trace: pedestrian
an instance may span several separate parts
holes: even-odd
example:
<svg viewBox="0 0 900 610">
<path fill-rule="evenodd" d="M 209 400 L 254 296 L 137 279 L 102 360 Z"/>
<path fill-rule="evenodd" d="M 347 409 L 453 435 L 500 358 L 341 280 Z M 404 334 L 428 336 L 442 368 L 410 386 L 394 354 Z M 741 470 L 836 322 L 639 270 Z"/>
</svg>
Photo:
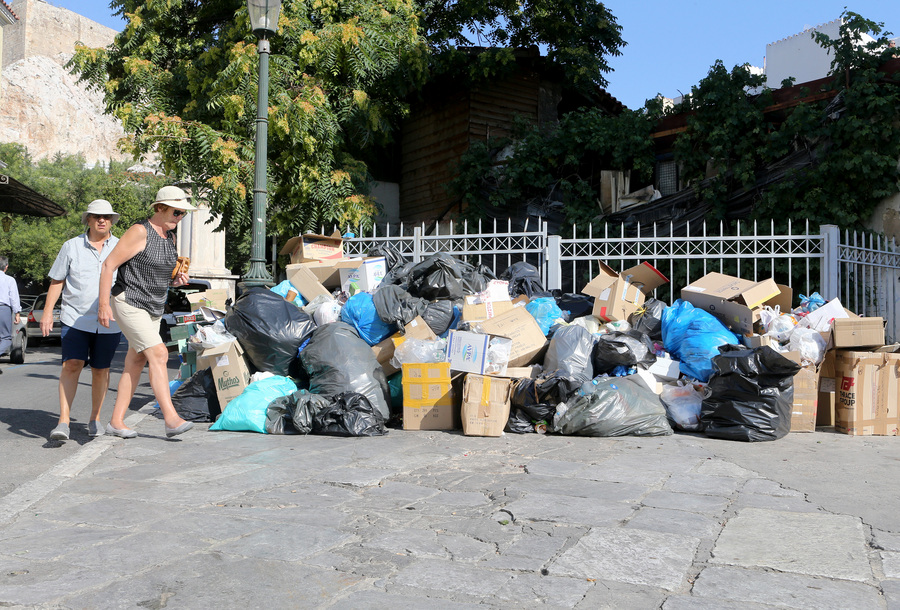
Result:
<svg viewBox="0 0 900 610">
<path fill-rule="evenodd" d="M 12 331 L 13 325 L 18 325 L 20 321 L 20 311 L 21 307 L 17 285 L 15 279 L 6 275 L 9 261 L 7 257 L 0 255 L 0 354 L 7 353 L 12 345 Z"/>
<path fill-rule="evenodd" d="M 167 299 L 169 285 L 182 286 L 190 280 L 182 271 L 173 276 L 177 260 L 174 231 L 185 213 L 197 209 L 188 202 L 187 193 L 175 186 L 166 186 L 159 190 L 152 205 L 153 214 L 149 219 L 133 225 L 123 234 L 115 248 L 102 265 L 99 290 L 99 323 L 108 328 L 114 318 L 128 341 L 128 349 L 107 434 L 131 439 L 138 434 L 125 426 L 124 416 L 139 382 L 144 365 L 148 365 L 150 384 L 164 418 L 167 438 L 178 435 L 191 429 L 193 424 L 182 419 L 177 413 L 171 400 L 167 368 L 168 350 L 158 332 Z M 118 270 L 114 285 L 113 278 Z"/>
<path fill-rule="evenodd" d="M 119 218 L 108 201 L 99 199 L 91 202 L 82 216 L 85 232 L 63 244 L 49 273 L 50 283 L 40 324 L 41 336 L 48 337 L 54 326 L 53 312 L 60 295 L 62 299 L 60 310 L 62 366 L 59 382 L 60 414 L 58 424 L 50 433 L 50 440 L 69 440 L 70 410 L 75 397 L 81 373 L 86 363 L 91 367 L 92 405 L 87 434 L 92 437 L 104 435 L 106 428 L 100 421 L 100 412 L 109 386 L 110 366 L 121 339 L 121 332 L 114 321 L 107 327 L 99 323 L 98 316 L 100 271 L 102 263 L 110 255 L 119 240 L 110 231 Z"/>
</svg>

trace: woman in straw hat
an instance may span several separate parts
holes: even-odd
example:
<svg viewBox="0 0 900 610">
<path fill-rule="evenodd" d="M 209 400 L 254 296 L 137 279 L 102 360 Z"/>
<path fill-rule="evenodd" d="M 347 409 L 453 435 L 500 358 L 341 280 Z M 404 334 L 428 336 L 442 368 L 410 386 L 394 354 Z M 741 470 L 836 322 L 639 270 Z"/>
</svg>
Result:
<svg viewBox="0 0 900 610">
<path fill-rule="evenodd" d="M 182 286 L 190 280 L 183 271 L 172 278 L 177 259 L 173 233 L 184 214 L 197 209 L 188 202 L 187 193 L 175 186 L 166 186 L 159 190 L 152 206 L 153 216 L 129 228 L 103 264 L 100 276 L 99 323 L 107 327 L 115 319 L 129 343 L 111 420 L 106 433 L 124 438 L 133 438 L 138 434 L 125 426 L 124 417 L 140 379 L 144 365 L 148 364 L 150 384 L 164 418 L 166 435 L 170 437 L 189 431 L 194 426 L 178 415 L 171 401 L 167 368 L 168 350 L 159 334 L 159 323 L 164 312 L 169 286 Z M 114 271 L 118 275 L 113 286 Z"/>
<path fill-rule="evenodd" d="M 48 337 L 54 325 L 53 312 L 60 295 L 62 299 L 60 310 L 62 366 L 59 382 L 60 417 L 57 426 L 51 431 L 50 440 L 69 440 L 70 409 L 75 397 L 80 375 L 86 363 L 90 365 L 92 384 L 92 408 L 87 428 L 89 436 L 96 437 L 105 434 L 105 427 L 100 421 L 100 412 L 109 386 L 110 366 L 121 339 L 120 330 L 114 322 L 105 327 L 98 324 L 98 291 L 101 266 L 112 252 L 119 240 L 111 234 L 111 227 L 120 219 L 108 201 L 100 199 L 91 202 L 81 216 L 86 232 L 65 242 L 48 274 L 51 280 L 40 324 L 41 334 Z"/>
</svg>

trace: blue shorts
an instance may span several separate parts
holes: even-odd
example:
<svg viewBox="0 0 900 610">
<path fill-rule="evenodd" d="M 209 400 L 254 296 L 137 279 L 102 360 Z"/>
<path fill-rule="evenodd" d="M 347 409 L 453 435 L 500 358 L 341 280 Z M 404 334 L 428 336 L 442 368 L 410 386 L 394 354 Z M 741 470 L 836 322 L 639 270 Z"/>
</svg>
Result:
<svg viewBox="0 0 900 610">
<path fill-rule="evenodd" d="M 108 369 L 121 340 L 121 333 L 90 333 L 73 328 L 62 324 L 61 331 L 62 362 L 72 359 L 85 361 L 93 369 Z"/>
</svg>

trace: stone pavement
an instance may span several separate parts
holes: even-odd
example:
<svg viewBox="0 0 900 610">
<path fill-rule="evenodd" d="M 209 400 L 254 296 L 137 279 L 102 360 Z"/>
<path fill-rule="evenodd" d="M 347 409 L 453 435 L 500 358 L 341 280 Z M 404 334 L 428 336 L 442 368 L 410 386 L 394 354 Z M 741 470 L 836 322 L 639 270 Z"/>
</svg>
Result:
<svg viewBox="0 0 900 610">
<path fill-rule="evenodd" d="M 477 438 L 449 432 L 392 431 L 386 437 L 358 439 L 207 432 L 203 424 L 178 439 L 165 440 L 162 420 L 136 413 L 128 421 L 141 433 L 137 439 L 96 438 L 55 468 L 0 500 L 0 606 L 79 608 L 466 608 L 485 607 L 618 608 L 900 608 L 900 519 L 896 512 L 900 438 L 852 438 L 827 432 L 794 434 L 774 443 L 743 444 L 691 435 L 607 439 L 532 435 Z M 832 464 L 827 472 L 817 472 L 816 464 Z"/>
</svg>

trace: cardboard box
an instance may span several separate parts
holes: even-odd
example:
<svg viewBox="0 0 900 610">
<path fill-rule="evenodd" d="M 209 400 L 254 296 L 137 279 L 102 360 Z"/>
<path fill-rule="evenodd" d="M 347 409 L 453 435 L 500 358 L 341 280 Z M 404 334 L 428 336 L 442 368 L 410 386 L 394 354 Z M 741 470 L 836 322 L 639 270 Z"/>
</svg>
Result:
<svg viewBox="0 0 900 610">
<path fill-rule="evenodd" d="M 754 323 L 759 320 L 760 310 L 763 305 L 773 306 L 783 302 L 782 290 L 787 287 L 781 287 L 771 279 L 756 282 L 714 272 L 706 275 L 681 290 L 681 298 L 696 307 L 707 311 L 716 317 L 728 328 L 740 334 L 749 335 L 754 333 Z"/>
<path fill-rule="evenodd" d="M 497 437 L 501 435 L 509 418 L 512 383 L 511 379 L 505 377 L 487 376 L 475 374 L 467 374 L 464 381 L 461 416 L 464 435 Z"/>
<path fill-rule="evenodd" d="M 618 274 L 606 264 L 599 262 L 599 273 L 582 289 L 581 293 L 594 297 L 593 315 L 603 321 L 625 320 L 644 303 L 646 296 L 656 288 L 667 283 L 668 279 L 651 265 L 645 262 L 626 270 Z"/>
<path fill-rule="evenodd" d="M 680 378 L 680 362 L 666 357 L 657 357 L 656 361 L 647 369 L 658 381 L 673 381 Z"/>
<path fill-rule="evenodd" d="M 311 260 L 334 260 L 343 258 L 343 241 L 339 231 L 335 231 L 331 236 L 312 234 L 305 234 L 289 239 L 278 254 L 288 254 L 291 258 L 291 263 L 298 263 Z"/>
<path fill-rule="evenodd" d="M 833 299 L 822 306 L 806 315 L 801 321 L 803 325 L 814 329 L 821 332 L 831 331 L 833 319 L 842 319 L 851 317 L 849 313 L 842 305 L 839 299 Z"/>
<path fill-rule="evenodd" d="M 819 373 L 815 367 L 803 367 L 793 378 L 793 398 L 790 432 L 814 432 L 816 426 L 818 402 L 818 385 Z"/>
<path fill-rule="evenodd" d="M 744 346 L 752 349 L 764 346 L 772 346 L 773 339 L 767 335 L 760 335 L 755 334 L 751 335 L 742 335 L 741 340 Z"/>
<path fill-rule="evenodd" d="M 455 399 L 450 374 L 449 363 L 411 363 L 403 364 L 402 371 L 403 405 L 403 430 L 451 430 L 455 428 Z"/>
<path fill-rule="evenodd" d="M 835 425 L 836 417 L 836 390 L 824 391 L 820 384 L 817 400 L 816 425 L 818 427 L 823 426 L 830 427 Z M 830 379 L 833 387 L 834 379 Z"/>
<path fill-rule="evenodd" d="M 191 311 L 197 311 L 202 307 L 206 307 L 222 311 L 226 311 L 226 302 L 228 298 L 228 292 L 224 289 L 210 289 L 203 292 L 199 292 L 187 294 L 186 298 L 191 305 Z"/>
<path fill-rule="evenodd" d="M 461 322 L 478 322 L 492 318 L 512 310 L 515 307 L 511 301 L 499 301 L 484 303 L 469 303 L 468 300 L 464 302 L 461 315 Z"/>
<path fill-rule="evenodd" d="M 213 375 L 220 406 L 223 410 L 228 403 L 243 392 L 250 382 L 250 369 L 244 355 L 244 350 L 236 340 L 215 347 L 205 349 L 197 358 L 197 370 L 210 368 Z"/>
<path fill-rule="evenodd" d="M 400 370 L 391 363 L 396 348 L 407 338 L 413 338 L 423 340 L 434 340 L 438 338 L 421 316 L 418 316 L 405 326 L 402 332 L 399 332 L 373 346 L 372 349 L 386 376 L 391 376 Z"/>
<path fill-rule="evenodd" d="M 324 287 L 330 290 L 335 290 L 339 288 L 341 284 L 340 277 L 340 269 L 337 264 L 348 259 L 335 259 L 322 261 L 321 260 L 305 261 L 297 264 L 302 265 L 308 269 Z"/>
<path fill-rule="evenodd" d="M 884 320 L 878 316 L 869 318 L 837 318 L 833 320 L 832 333 L 834 347 L 838 349 L 845 348 L 879 346 L 883 345 L 885 340 L 884 325 Z"/>
<path fill-rule="evenodd" d="M 295 287 L 297 291 L 307 302 L 311 302 L 317 297 L 321 295 L 326 296 L 330 298 L 332 293 L 322 285 L 322 284 L 309 266 L 302 264 L 291 264 L 286 266 L 286 279 Z"/>
<path fill-rule="evenodd" d="M 531 365 L 533 366 L 519 367 L 507 367 L 504 376 L 514 379 L 535 379 L 542 373 L 542 367 L 539 365 Z"/>
<path fill-rule="evenodd" d="M 481 329 L 488 334 L 512 339 L 512 343 L 508 367 L 517 367 L 528 366 L 538 358 L 547 345 L 547 340 L 533 316 L 523 307 L 515 307 L 506 313 L 484 321 L 480 325 Z"/>
<path fill-rule="evenodd" d="M 367 258 L 348 259 L 336 262 L 335 267 L 339 270 L 341 290 L 350 293 L 353 285 L 359 290 L 372 293 L 379 286 L 387 271 L 386 257 L 371 257 Z"/>
<path fill-rule="evenodd" d="M 900 354 L 884 352 L 864 352 L 839 350 L 835 357 L 837 396 L 835 429 L 850 435 L 897 435 L 900 428 L 900 366 Z"/>
<path fill-rule="evenodd" d="M 447 356 L 451 370 L 461 372 L 502 375 L 506 373 L 509 358 L 513 343 L 511 339 L 472 332 L 450 330 L 447 351 Z"/>
</svg>

